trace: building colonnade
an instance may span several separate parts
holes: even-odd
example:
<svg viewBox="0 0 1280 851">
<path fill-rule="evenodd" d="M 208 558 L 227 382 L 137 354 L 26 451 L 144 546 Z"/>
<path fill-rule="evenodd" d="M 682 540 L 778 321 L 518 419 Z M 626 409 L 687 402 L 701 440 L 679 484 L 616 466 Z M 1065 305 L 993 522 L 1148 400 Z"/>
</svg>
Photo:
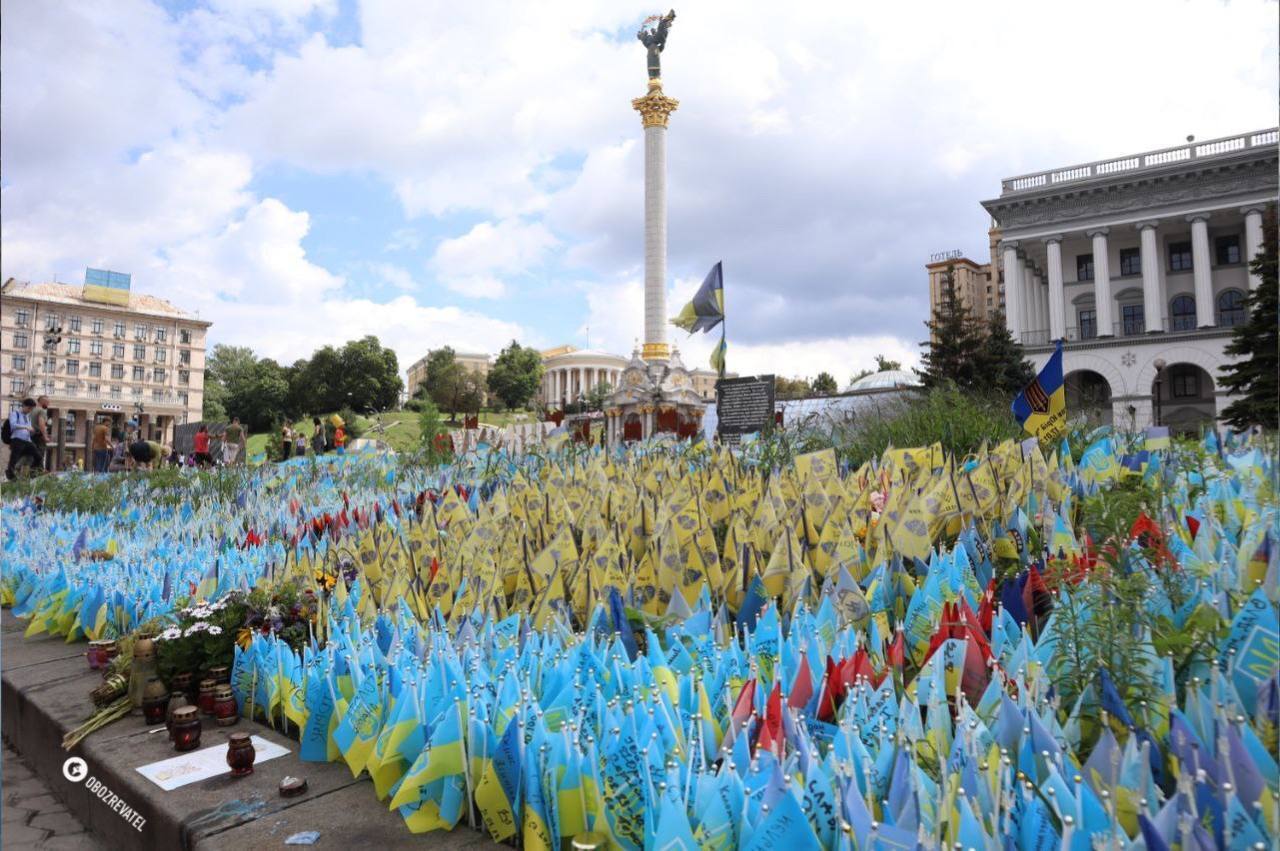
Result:
<svg viewBox="0 0 1280 851">
<path fill-rule="evenodd" d="M 577 401 L 579 397 L 586 396 L 602 382 L 617 390 L 622 371 L 622 367 L 558 366 L 546 368 L 542 383 L 542 397 L 547 405 L 553 407 Z"/>
<path fill-rule="evenodd" d="M 1000 243 L 1004 274 L 1007 325 L 1016 340 L 1035 345 L 1066 338 L 1099 337 L 1189 329 L 1185 326 L 1169 328 L 1165 308 L 1168 276 L 1190 272 L 1195 329 L 1217 326 L 1213 270 L 1218 264 L 1210 241 L 1210 213 L 1204 211 L 1172 219 L 1144 220 L 1131 225 L 1138 233 L 1136 256 L 1128 258 L 1122 253 L 1120 270 L 1112 269 L 1113 240 L 1130 243 L 1133 237 L 1125 233 L 1129 226 L 1097 227 L 1070 236 L 1074 239 L 1083 236 L 1091 245 L 1094 327 L 1069 329 L 1065 285 L 1087 281 L 1077 270 L 1076 280 L 1064 282 L 1063 250 L 1064 234 L 1052 234 L 1032 240 L 1005 240 Z M 1239 261 L 1247 265 L 1261 248 L 1263 236 L 1263 206 L 1253 205 L 1239 209 L 1243 219 L 1243 244 Z M 1140 323 L 1137 315 L 1117 316 L 1117 286 L 1125 276 L 1140 277 L 1142 307 Z M 1189 263 L 1179 259 L 1180 266 L 1168 268 L 1161 250 L 1161 238 L 1174 233 L 1179 240 L 1189 230 Z M 1250 272 L 1247 276 L 1249 289 L 1259 287 L 1260 279 Z"/>
</svg>

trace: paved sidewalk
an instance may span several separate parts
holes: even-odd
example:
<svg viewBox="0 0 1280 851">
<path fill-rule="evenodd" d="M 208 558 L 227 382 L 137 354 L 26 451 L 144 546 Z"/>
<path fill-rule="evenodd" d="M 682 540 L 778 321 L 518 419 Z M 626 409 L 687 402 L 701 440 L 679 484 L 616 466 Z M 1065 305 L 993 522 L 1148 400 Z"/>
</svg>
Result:
<svg viewBox="0 0 1280 851">
<path fill-rule="evenodd" d="M 3 748 L 3 769 L 0 789 L 3 793 L 3 823 L 0 830 L 5 851 L 12 849 L 58 849 L 62 851 L 106 851 L 106 846 L 85 830 L 83 826 L 50 791 L 44 783 L 6 742 Z"/>
</svg>

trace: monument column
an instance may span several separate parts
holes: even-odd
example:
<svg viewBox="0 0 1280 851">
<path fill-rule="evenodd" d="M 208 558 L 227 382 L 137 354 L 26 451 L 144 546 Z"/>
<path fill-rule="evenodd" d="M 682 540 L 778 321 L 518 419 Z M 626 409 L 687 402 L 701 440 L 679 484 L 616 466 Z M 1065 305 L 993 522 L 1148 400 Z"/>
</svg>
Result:
<svg viewBox="0 0 1280 851">
<path fill-rule="evenodd" d="M 641 356 L 647 361 L 667 362 L 670 355 L 666 327 L 668 321 L 665 296 L 667 233 L 665 178 L 665 145 L 669 116 L 678 106 L 678 101 L 664 95 L 660 78 L 649 77 L 648 92 L 644 97 L 633 99 L 632 106 L 641 115 L 645 138 L 645 339 Z"/>
</svg>

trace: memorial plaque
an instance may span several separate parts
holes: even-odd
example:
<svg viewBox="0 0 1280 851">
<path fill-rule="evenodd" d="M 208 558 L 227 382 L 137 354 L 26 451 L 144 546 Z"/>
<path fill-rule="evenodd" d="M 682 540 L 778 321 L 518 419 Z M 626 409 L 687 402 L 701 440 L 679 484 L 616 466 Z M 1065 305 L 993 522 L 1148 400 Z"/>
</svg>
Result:
<svg viewBox="0 0 1280 851">
<path fill-rule="evenodd" d="M 718 432 L 722 436 L 747 434 L 764 431 L 772 425 L 774 417 L 775 397 L 774 375 L 722 379 L 716 383 L 717 402 Z"/>
</svg>

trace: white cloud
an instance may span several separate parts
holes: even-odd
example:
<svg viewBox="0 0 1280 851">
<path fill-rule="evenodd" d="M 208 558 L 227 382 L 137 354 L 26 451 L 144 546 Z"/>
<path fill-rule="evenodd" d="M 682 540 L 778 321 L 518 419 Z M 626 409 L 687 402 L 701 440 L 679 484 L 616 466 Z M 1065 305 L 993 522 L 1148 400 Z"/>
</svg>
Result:
<svg viewBox="0 0 1280 851">
<path fill-rule="evenodd" d="M 473 324 L 480 338 L 501 343 L 577 309 L 595 344 L 626 353 L 641 330 L 637 286 L 642 260 L 642 145 L 630 98 L 643 93 L 643 52 L 630 33 L 649 8 L 629 1 L 567 0 L 554 7 L 498 1 L 445 5 L 393 0 L 361 3 L 355 45 L 317 33 L 342 11 L 335 0 L 212 0 L 178 12 L 138 0 L 99 3 L 4 1 L 0 69 L 3 80 L 3 270 L 19 278 L 75 277 L 86 264 L 132 270 L 140 288 L 193 304 L 217 321 L 213 339 L 255 339 L 288 357 L 308 354 L 312 341 L 384 325 L 410 353 Z M 789 373 L 869 366 L 868 352 L 913 360 L 913 339 L 922 339 L 926 300 L 922 265 L 930 251 L 958 244 L 980 258 L 985 250 L 987 218 L 977 203 L 1011 174 L 1275 124 L 1277 77 L 1274 1 L 1187 0 L 1171 10 L 1165 0 L 1081 0 L 1070 11 L 1004 0 L 971 5 L 929 1 L 861 8 L 835 3 L 800 4 L 777 16 L 731 0 L 707 0 L 679 16 L 663 59 L 665 87 L 682 102 L 668 133 L 670 269 L 685 297 L 713 261 L 725 261 L 732 366 Z M 277 164 L 293 174 L 372 174 L 392 189 L 407 220 L 375 245 L 342 245 L 356 259 L 330 271 L 303 250 L 311 219 L 348 199 L 284 203 L 254 185 L 254 178 Z M 572 298 L 520 319 L 525 329 L 477 313 L 420 304 L 450 290 L 474 297 L 514 296 L 548 278 L 583 281 Z M 415 257 L 387 264 L 383 251 L 413 252 L 451 226 L 424 268 Z M 384 304 L 360 296 L 375 282 L 405 294 Z M 700 342 L 681 345 L 701 365 Z"/>
<path fill-rule="evenodd" d="M 499 298 L 507 290 L 498 275 L 515 275 L 530 272 L 543 264 L 549 252 L 558 244 L 548 227 L 538 222 L 529 222 L 516 219 L 506 219 L 495 224 L 487 221 L 476 224 L 470 231 L 459 237 L 442 241 L 437 248 L 430 265 L 437 276 L 447 287 L 461 294 L 479 298 Z"/>
<path fill-rule="evenodd" d="M 776 374 L 789 377 L 813 377 L 823 370 L 832 373 L 842 389 L 859 370 L 876 368 L 875 357 L 879 355 L 898 361 L 907 369 L 919 363 L 919 348 L 888 334 L 803 339 L 772 343 L 745 343 L 733 334 L 733 324 L 728 324 L 728 370 L 741 374 Z M 608 284 L 578 284 L 588 303 L 588 320 L 578 331 L 590 347 L 627 355 L 643 337 L 643 285 L 638 279 Z M 681 329 L 668 325 L 668 341 L 678 349 L 685 365 L 691 368 L 708 368 L 711 351 L 719 340 L 720 328 L 705 334 L 690 335 Z M 673 316 L 691 298 L 702 280 L 679 281 L 667 293 L 667 313 Z"/>
</svg>

